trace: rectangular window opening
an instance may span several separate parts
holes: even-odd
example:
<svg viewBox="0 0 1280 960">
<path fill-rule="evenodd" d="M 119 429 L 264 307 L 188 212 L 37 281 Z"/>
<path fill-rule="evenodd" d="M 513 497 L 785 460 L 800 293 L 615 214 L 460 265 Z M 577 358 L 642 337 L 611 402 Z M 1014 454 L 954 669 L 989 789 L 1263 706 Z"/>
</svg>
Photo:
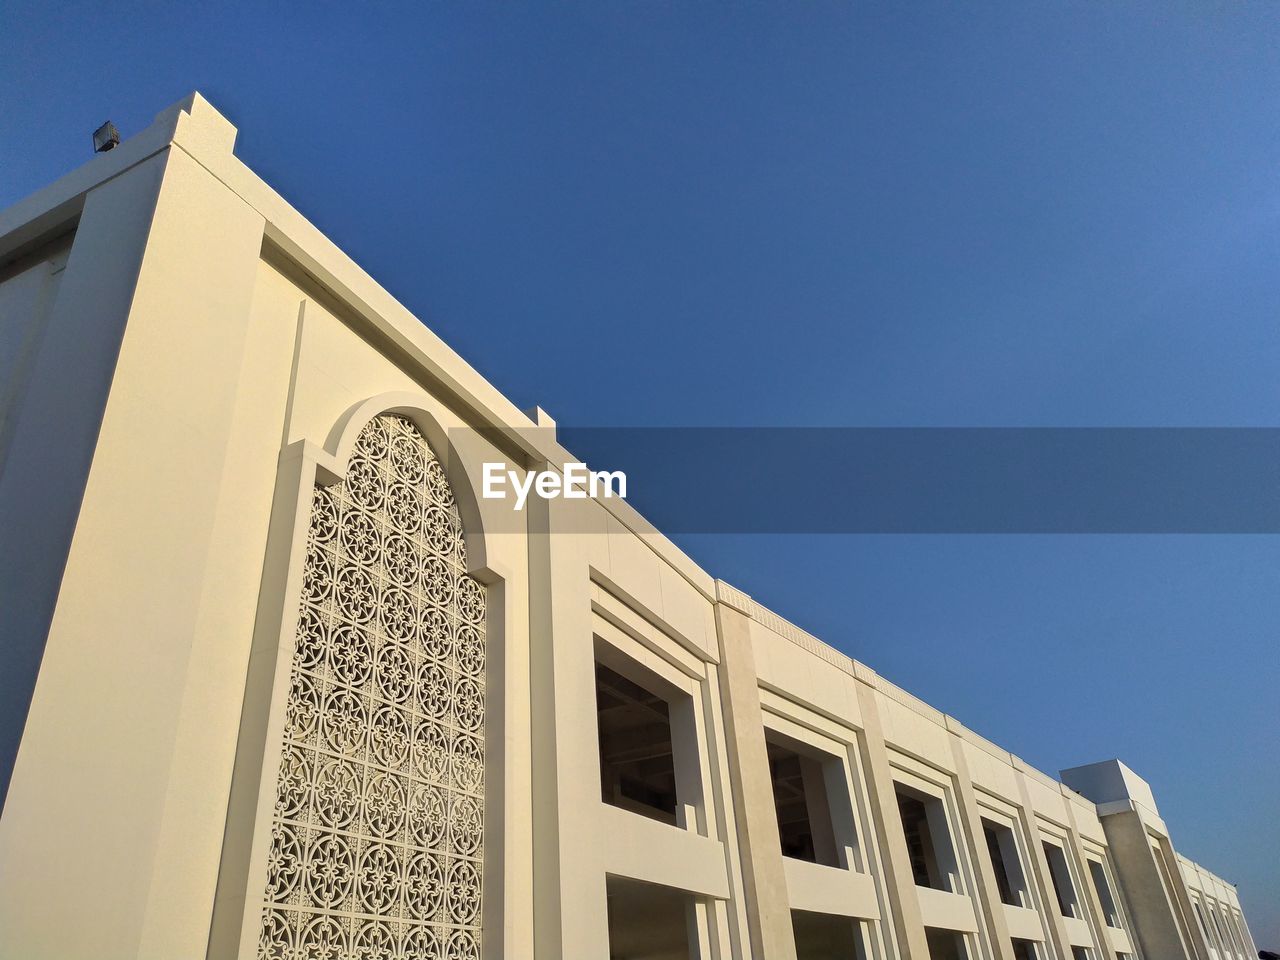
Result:
<svg viewBox="0 0 1280 960">
<path fill-rule="evenodd" d="M 943 802 L 938 798 L 895 783 L 898 805 L 915 885 L 946 891 L 953 892 L 954 862 Z"/>
<path fill-rule="evenodd" d="M 1242 955 L 1248 955 L 1249 951 L 1242 924 L 1240 917 L 1232 911 L 1229 911 L 1227 916 L 1229 928 L 1230 929 Z"/>
<path fill-rule="evenodd" d="M 791 917 L 796 949 L 797 960 L 865 960 L 869 956 L 862 921 L 855 918 L 806 911 L 792 910 Z"/>
<path fill-rule="evenodd" d="M 1212 938 L 1201 906 L 1198 901 L 1193 901 L 1192 903 L 1202 935 L 1212 946 Z"/>
<path fill-rule="evenodd" d="M 1014 831 L 1008 826 L 983 818 L 982 823 L 987 848 L 995 874 L 1002 903 L 1014 906 L 1029 906 L 1026 897 L 1026 885 L 1020 862 Z"/>
<path fill-rule="evenodd" d="M 956 931 L 925 927 L 926 938 L 929 955 L 929 960 L 968 960 L 969 956 L 964 935 Z"/>
<path fill-rule="evenodd" d="M 1034 941 L 1016 938 L 1011 938 L 1013 953 L 1015 960 L 1040 960 L 1040 956 L 1037 943 Z"/>
<path fill-rule="evenodd" d="M 833 867 L 848 866 L 841 861 L 832 812 L 832 799 L 827 784 L 823 761 L 797 752 L 781 742 L 779 738 L 766 731 L 767 753 L 782 852 L 784 856 Z"/>
<path fill-rule="evenodd" d="M 1080 913 L 1067 859 L 1062 848 L 1045 840 L 1042 846 L 1049 865 L 1054 889 L 1061 913 L 1065 917 L 1083 919 Z"/>
<path fill-rule="evenodd" d="M 1119 912 L 1108 881 L 1105 868 L 1101 862 L 1090 859 L 1088 863 L 1089 869 L 1104 915 L 1106 924 L 1110 927 L 1116 929 L 1122 929 Z"/>
<path fill-rule="evenodd" d="M 1218 940 L 1221 945 L 1224 952 L 1229 951 L 1234 952 L 1234 946 L 1230 943 L 1219 918 L 1219 913 L 1216 907 L 1210 905 L 1210 915 L 1216 932 Z"/>
<path fill-rule="evenodd" d="M 661 696 L 598 661 L 596 667 L 596 691 L 602 797 L 604 802 L 673 825 L 677 823 L 678 800 L 673 752 L 670 704 Z"/>
<path fill-rule="evenodd" d="M 607 917 L 610 960 L 635 960 L 639 958 L 685 959 L 692 956 L 689 932 L 696 907 L 694 898 L 688 893 L 669 887 L 610 876 L 606 881 Z"/>
</svg>

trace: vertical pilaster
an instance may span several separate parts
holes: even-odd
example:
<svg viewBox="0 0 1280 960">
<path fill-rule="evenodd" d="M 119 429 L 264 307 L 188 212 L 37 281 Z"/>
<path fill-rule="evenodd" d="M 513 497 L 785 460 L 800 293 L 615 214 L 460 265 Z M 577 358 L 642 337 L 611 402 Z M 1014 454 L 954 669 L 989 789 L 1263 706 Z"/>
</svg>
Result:
<svg viewBox="0 0 1280 960">
<path fill-rule="evenodd" d="M 591 502 L 533 497 L 528 501 L 529 532 L 531 685 L 535 956 L 546 959 L 607 957 L 609 951 L 607 901 L 603 868 L 593 836 L 600 819 L 601 796 L 595 700 L 595 668 L 588 561 L 583 536 L 557 532 L 584 529 L 584 525 L 567 514 L 576 509 L 597 509 Z M 529 465 L 534 470 L 548 469 L 548 463 Z"/>
<path fill-rule="evenodd" d="M 1209 960 L 1210 956 L 1207 934 L 1196 921 L 1194 911 L 1185 880 L 1178 866 L 1177 857 L 1168 836 L 1162 835 L 1154 839 L 1165 868 L 1164 873 L 1169 883 L 1173 909 L 1186 919 L 1183 925 L 1190 944 L 1190 952 L 1201 960 Z"/>
<path fill-rule="evenodd" d="M 991 952 L 994 960 L 1014 960 L 1011 941 L 993 865 L 986 847 L 984 830 L 964 751 L 963 738 L 951 729 L 949 734 L 955 771 L 956 799 L 971 861 L 974 865 L 980 919 L 991 943 Z M 948 718 L 949 731 L 954 721 Z"/>
<path fill-rule="evenodd" d="M 722 662 L 718 671 L 728 750 L 728 762 L 743 875 L 752 956 L 759 960 L 796 960 L 795 944 L 765 741 L 757 677 L 750 641 L 750 620 L 746 613 L 722 600 L 716 604 L 716 621 L 720 639 Z"/>
<path fill-rule="evenodd" d="M 1108 841 L 1114 870 L 1130 906 L 1136 934 L 1146 957 L 1188 958 L 1188 948 L 1184 941 L 1150 844 L 1149 836 L 1139 814 L 1133 810 L 1104 815 L 1101 820 Z"/>
<path fill-rule="evenodd" d="M 899 813 L 896 794 L 874 688 L 858 680 L 857 691 L 864 728 L 859 744 L 870 798 L 874 830 L 880 845 L 880 861 L 884 871 L 886 894 L 896 919 L 897 955 L 905 960 L 929 957 L 929 952 L 917 893 Z"/>
</svg>

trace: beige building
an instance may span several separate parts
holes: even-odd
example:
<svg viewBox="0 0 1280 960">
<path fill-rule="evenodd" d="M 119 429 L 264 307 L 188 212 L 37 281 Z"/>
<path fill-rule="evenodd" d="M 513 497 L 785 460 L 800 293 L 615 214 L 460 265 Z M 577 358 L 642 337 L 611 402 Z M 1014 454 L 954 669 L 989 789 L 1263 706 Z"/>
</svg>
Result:
<svg viewBox="0 0 1280 960">
<path fill-rule="evenodd" d="M 1233 886 L 1178 855 L 1147 783 L 1115 760 L 1046 776 L 699 568 L 618 498 L 531 498 L 524 511 L 480 494 L 485 462 L 522 476 L 572 463 L 544 412 L 520 412 L 233 155 L 234 127 L 195 94 L 139 134 L 0 215 L 0 597 L 9 669 L 4 691 L 15 756 L 0 822 L 0 958 L 7 960 L 449 958 L 759 958 L 1238 960 L 1257 954 Z"/>
</svg>

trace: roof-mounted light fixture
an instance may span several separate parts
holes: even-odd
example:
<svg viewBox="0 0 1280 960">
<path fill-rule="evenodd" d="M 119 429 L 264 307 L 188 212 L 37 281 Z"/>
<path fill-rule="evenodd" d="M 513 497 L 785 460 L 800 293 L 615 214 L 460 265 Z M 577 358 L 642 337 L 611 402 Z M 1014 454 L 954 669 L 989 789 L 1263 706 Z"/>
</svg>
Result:
<svg viewBox="0 0 1280 960">
<path fill-rule="evenodd" d="M 93 143 L 95 153 L 109 151 L 120 143 L 119 131 L 111 121 L 107 121 L 93 133 Z"/>
</svg>

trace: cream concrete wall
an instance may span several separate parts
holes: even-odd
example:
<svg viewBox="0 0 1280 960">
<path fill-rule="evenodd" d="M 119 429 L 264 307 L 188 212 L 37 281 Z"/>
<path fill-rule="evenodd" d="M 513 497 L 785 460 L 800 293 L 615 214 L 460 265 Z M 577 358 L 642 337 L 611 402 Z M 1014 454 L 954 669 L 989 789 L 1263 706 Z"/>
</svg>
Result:
<svg viewBox="0 0 1280 960">
<path fill-rule="evenodd" d="M 697 567 L 623 501 L 534 501 L 520 517 L 476 496 L 480 462 L 496 459 L 521 472 L 570 461 L 548 417 L 524 415 L 233 156 L 235 128 L 196 95 L 160 115 L 152 127 L 0 217 L 0 368 L 5 400 L 0 427 L 0 587 L 15 649 L 43 656 L 0 824 L 0 956 L 28 958 L 247 958 L 255 955 L 307 515 L 314 485 L 342 477 L 355 430 L 387 409 L 415 419 L 443 460 L 463 512 L 471 571 L 489 591 L 484 954 L 488 957 L 586 958 L 608 956 L 607 877 L 661 884 L 686 895 L 692 957 L 794 958 L 793 909 L 857 920 L 872 958 L 927 958 L 926 926 L 959 932 L 971 957 L 1012 959 L 1011 936 L 1037 941 L 1039 956 L 1069 959 L 1075 945 L 1098 957 L 1236 957 L 1251 945 L 1233 888 L 1175 854 L 1148 785 L 1125 767 L 1066 772 L 1069 789 Z M 630 663 L 670 698 L 680 806 L 672 826 L 603 803 L 599 783 L 594 662 Z M 764 732 L 820 759 L 840 864 L 826 867 L 781 856 Z M 914 885 L 893 786 L 898 782 L 938 799 L 951 891 Z M 984 817 L 1013 830 L 1025 902 L 1003 904 L 983 833 Z M 1062 917 L 1042 843 L 1061 847 L 1076 893 L 1078 916 Z M 1104 862 L 1122 910 L 1121 927 L 1108 927 L 1087 864 Z M 1187 925 L 1197 905 L 1218 921 L 1203 933 Z"/>
<path fill-rule="evenodd" d="M 21 407 L 32 391 L 31 379 L 45 347 L 46 333 L 65 269 L 74 232 L 41 244 L 38 249 L 18 256 L 0 271 L 0 478 L 4 478 L 12 438 L 17 428 Z M 47 613 L 52 604 L 52 592 L 46 580 L 40 605 L 30 604 L 22 624 L 16 606 L 32 597 L 23 587 L 38 586 L 49 570 L 38 571 L 34 582 L 23 582 L 22 571 L 27 567 L 16 551 L 0 549 L 0 610 L 10 611 L 6 669 L 0 672 L 0 804 L 5 796 L 47 632 Z M 51 560 L 65 560 L 65 542 L 54 547 Z M 21 496 L 37 497 L 39 489 L 28 489 Z M 0 479 L 0 492 L 9 487 Z"/>
<path fill-rule="evenodd" d="M 1235 886 L 1179 854 L 1177 860 L 1180 875 L 1194 903 L 1200 908 L 1196 913 L 1197 921 L 1206 937 L 1210 950 L 1218 956 L 1232 959 L 1256 957 L 1258 951 L 1244 918 Z"/>
<path fill-rule="evenodd" d="M 0 926 L 12 955 L 62 957 L 97 950 L 108 955 L 187 955 L 201 950 L 208 931 L 187 910 L 211 897 L 224 814 L 218 799 L 228 788 L 243 669 L 225 649 L 228 638 L 247 638 L 257 579 L 245 575 L 260 553 L 263 530 L 251 504 L 232 505 L 227 478 L 244 450 L 234 435 L 238 380 L 263 222 L 186 155 L 173 149 L 134 174 L 150 190 L 158 176 L 159 190 L 107 404 L 0 829 Z M 73 249 L 64 294 L 79 250 Z M 219 254 L 202 256 L 205 243 Z"/>
</svg>

